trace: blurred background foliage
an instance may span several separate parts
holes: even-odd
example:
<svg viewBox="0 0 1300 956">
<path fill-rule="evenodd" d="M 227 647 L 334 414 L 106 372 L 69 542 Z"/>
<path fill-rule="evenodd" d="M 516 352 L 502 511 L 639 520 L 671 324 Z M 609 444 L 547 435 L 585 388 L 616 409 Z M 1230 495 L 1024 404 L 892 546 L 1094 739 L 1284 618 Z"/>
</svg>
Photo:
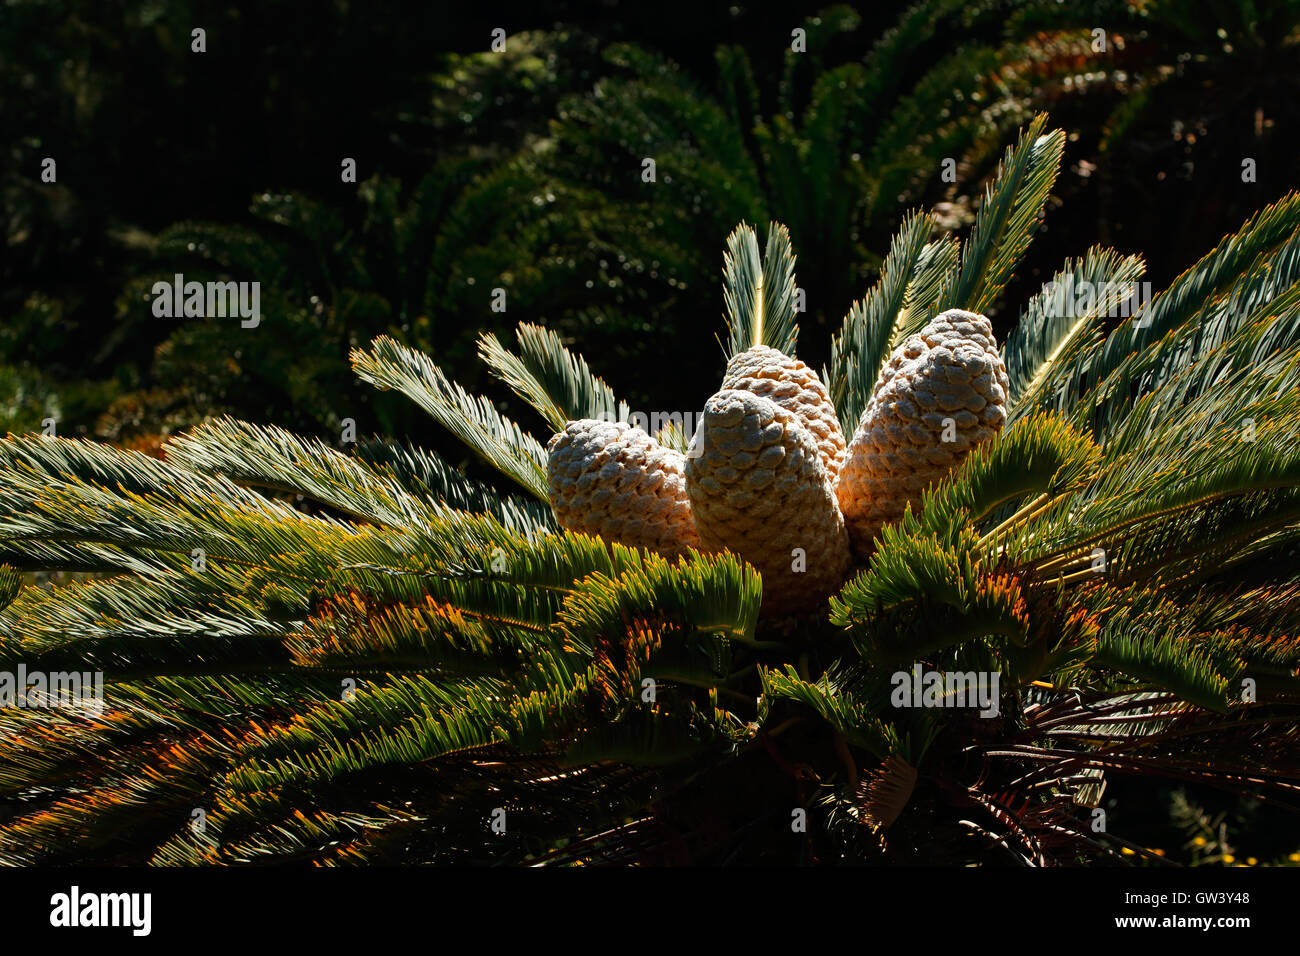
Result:
<svg viewBox="0 0 1300 956">
<path fill-rule="evenodd" d="M 384 332 L 428 351 L 472 388 L 485 385 L 473 359 L 477 334 L 540 320 L 575 340 L 637 407 L 698 408 L 720 368 L 717 241 L 737 222 L 785 221 L 801 254 L 797 277 L 807 296 L 801 357 L 820 367 L 831 329 L 872 280 L 889 237 L 908 208 L 932 207 L 947 226 L 969 222 L 1005 137 L 1040 108 L 1071 133 L 1060 200 L 1006 301 L 1023 301 L 1062 259 L 1100 241 L 1146 257 L 1157 285 L 1297 180 L 1297 3 L 1058 2 L 925 0 L 874 5 L 868 20 L 849 7 L 792 3 L 775 19 L 762 6 L 606 3 L 508 4 L 480 12 L 402 1 L 377 10 L 345 0 L 324 4 L 7 0 L 0 40 L 5 250 L 0 287 L 0 428 L 28 431 L 53 416 L 63 433 L 145 443 L 218 411 L 330 434 L 345 420 L 437 443 L 413 414 L 357 387 L 345 363 L 348 349 Z M 151 283 L 181 272 L 188 278 L 261 282 L 263 324 L 247 331 L 231 320 L 156 319 L 149 308 Z M 340 182 L 342 158 L 356 158 L 359 183 Z M 58 161 L 58 183 L 39 181 L 44 156 Z M 508 29 L 506 52 L 488 50 L 493 27 Z M 1242 188 L 1241 162 L 1255 158 L 1258 182 Z M 206 29 L 207 52 L 191 52 L 192 27 Z M 790 50 L 794 27 L 806 30 L 806 53 Z M 940 177 L 944 158 L 956 161 L 956 183 Z M 506 290 L 506 312 L 492 311 L 494 288 Z M 656 162 L 654 183 L 641 176 L 647 156 Z M 1016 315 L 993 316 L 1003 332 Z"/>
<path fill-rule="evenodd" d="M 884 0 L 869 11 L 791 0 L 775 18 L 766 4 L 498 2 L 482 10 L 444 3 L 269 0 L 240 6 L 197 0 L 5 0 L 0 7 L 0 192 L 6 253 L 0 259 L 0 430 L 31 432 L 53 417 L 59 430 L 155 452 L 162 437 L 221 412 L 337 440 L 344 419 L 450 453 L 458 450 L 417 413 L 355 382 L 347 351 L 383 333 L 425 350 L 472 390 L 490 389 L 474 359 L 478 334 L 541 321 L 575 343 L 618 392 L 642 410 L 699 409 L 722 369 L 719 243 L 737 222 L 785 221 L 800 255 L 796 276 L 807 297 L 799 355 L 819 368 L 837 322 L 874 279 L 891 234 L 909 208 L 926 207 L 947 227 L 969 223 L 1008 134 L 1041 109 L 1069 133 L 1065 167 L 1038 239 L 1003 302 L 1022 303 L 1065 259 L 1098 242 L 1145 256 L 1156 288 L 1300 179 L 1300 0 L 1200 3 L 1087 0 Z M 1167 847 L 1172 863 L 1300 863 L 1300 837 L 1291 821 L 1260 824 L 1256 802 L 1187 791 L 1165 793 L 1166 817 L 1145 822 L 1153 846 Z M 262 324 L 244 330 L 236 319 L 158 319 L 151 314 L 150 286 L 181 271 L 187 279 L 261 282 Z M 1000 335 L 1018 318 L 1009 303 L 992 316 Z M 357 160 L 358 183 L 340 182 L 342 158 Z M 505 53 L 488 51 L 494 27 L 508 31 Z M 57 160 L 57 183 L 41 182 L 43 158 Z M 206 29 L 206 53 L 191 52 L 192 28 Z M 806 53 L 791 52 L 793 28 L 806 29 Z M 492 311 L 492 289 L 506 290 L 506 312 Z M 940 177 L 944 159 L 956 161 L 956 182 Z M 1256 182 L 1242 183 L 1244 160 L 1254 159 Z M 655 182 L 642 180 L 645 158 L 655 159 Z"/>
</svg>

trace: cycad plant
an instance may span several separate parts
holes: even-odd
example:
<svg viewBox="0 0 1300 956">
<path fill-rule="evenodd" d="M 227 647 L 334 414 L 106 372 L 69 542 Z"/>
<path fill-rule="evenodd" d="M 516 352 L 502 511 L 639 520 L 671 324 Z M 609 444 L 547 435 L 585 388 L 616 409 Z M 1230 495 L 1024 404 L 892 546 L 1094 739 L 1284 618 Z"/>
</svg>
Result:
<svg viewBox="0 0 1300 956">
<path fill-rule="evenodd" d="M 771 48 L 719 44 L 708 76 L 686 69 L 657 51 L 626 42 L 602 50 L 607 67 L 591 89 L 561 99 L 547 136 L 493 173 L 494 188 L 511 196 L 494 214 L 516 246 L 507 284 L 513 301 L 531 310 L 530 318 L 579 330 L 590 347 L 629 358 L 628 391 L 653 395 L 666 391 L 641 369 L 668 360 L 681 366 L 679 380 L 687 387 L 701 387 L 713 371 L 654 332 L 668 315 L 694 315 L 706 307 L 717 269 L 713 251 L 699 243 L 700 234 L 722 234 L 738 222 L 781 221 L 803 252 L 804 327 L 820 333 L 811 348 L 820 362 L 828 330 L 881 266 L 900 204 L 945 197 L 956 214 L 996 163 L 1003 135 L 1032 115 L 1007 97 L 997 47 L 1005 11 L 985 10 L 961 18 L 969 4 L 948 0 L 919 0 L 870 41 L 880 22 L 843 5 L 830 6 L 796 25 L 799 35 Z M 642 333 L 636 356 L 625 351 L 628 329 Z M 934 175 L 946 159 L 953 177 Z M 863 50 L 857 59 L 844 56 L 846 46 Z"/>
<path fill-rule="evenodd" d="M 1298 589 L 1291 555 L 1299 522 L 1300 196 L 1261 212 L 1131 317 L 1107 321 L 1143 268 L 1139 259 L 1093 248 L 1054 277 L 1071 295 L 1043 289 L 1000 350 L 983 315 L 1022 257 L 1057 172 L 1064 138 L 1037 118 L 1005 158 L 963 244 L 914 213 L 896 236 L 879 282 L 850 310 L 820 377 L 795 358 L 794 256 L 783 228 L 771 227 L 764 255 L 748 226 L 731 235 L 725 270 L 728 370 L 694 430 L 672 423 L 650 435 L 589 366 L 543 327 L 521 326 L 516 350 L 485 334 L 481 356 L 556 432 L 548 445 L 448 379 L 427 357 L 386 337 L 351 355 L 361 379 L 406 394 L 516 487 L 507 492 L 468 480 L 435 456 L 398 441 L 368 440 L 349 454 L 274 427 L 217 418 L 168 443 L 163 460 L 77 440 L 13 435 L 1 445 L 0 522 L 5 570 L 0 669 L 103 672 L 103 707 L 0 709 L 0 858 L 10 863 L 727 862 L 898 861 L 1041 864 L 1149 858 L 1106 821 L 1101 792 L 1116 777 L 1162 777 L 1275 799 L 1297 790 Z M 863 519 L 868 475 L 929 474 L 915 494 L 900 485 L 901 512 Z M 76 569 L 100 574 L 62 587 L 21 587 L 20 570 Z M 979 701 L 955 699 L 952 674 L 975 677 Z M 569 529 L 596 512 L 602 535 Z"/>
<path fill-rule="evenodd" d="M 1107 243 L 1113 235 L 1148 251 L 1151 271 L 1170 276 L 1215 236 L 1218 223 L 1235 220 L 1284 193 L 1296 179 L 1296 99 L 1290 92 L 1300 36 L 1300 2 L 1285 0 L 1187 5 L 1171 0 L 1104 0 L 1068 5 L 1049 0 L 1015 0 L 1010 4 L 971 5 L 969 16 L 994 7 L 1005 19 L 1005 43 L 998 49 L 999 73 L 1009 97 L 1031 109 L 1051 109 L 1058 121 L 1080 130 L 1080 138 L 1071 148 L 1080 165 L 1060 194 L 1069 207 L 1068 226 L 1057 220 L 1053 234 L 1064 239 L 1074 227 L 1088 229 Z M 1157 183 L 1161 214 L 1135 221 L 1126 214 L 1136 204 L 1144 205 Z M 1218 151 L 1221 143 L 1233 143 L 1232 150 Z M 1256 185 L 1243 190 L 1243 179 Z"/>
<path fill-rule="evenodd" d="M 433 344 L 435 327 L 448 315 L 478 310 L 490 316 L 476 293 L 471 304 L 459 271 L 473 241 L 451 209 L 483 164 L 466 158 L 439 162 L 409 191 L 389 177 L 373 176 L 356 186 L 361 221 L 350 224 L 338 208 L 299 193 L 260 193 L 249 204 L 259 230 L 223 223 L 180 222 L 161 231 L 152 247 L 159 266 L 127 283 L 118 299 L 117 309 L 128 330 L 159 321 L 149 312 L 149 291 L 158 280 L 170 282 L 176 272 L 196 281 L 230 281 L 258 275 L 261 284 L 260 323 L 276 332 L 249 343 L 250 334 L 214 317 L 181 323 L 156 347 L 150 373 L 158 394 L 131 394 L 125 408 L 144 405 L 143 421 L 156 425 L 158 402 L 183 394 L 191 403 L 229 414 L 284 409 L 288 426 L 339 431 L 339 423 L 372 395 L 359 394 L 346 366 L 349 349 L 383 332 L 417 344 Z M 439 351 L 461 364 L 473 358 L 473 335 L 440 330 Z M 122 425 L 112 408 L 100 430 L 115 438 Z M 378 416 L 390 425 L 390 417 L 381 409 Z"/>
</svg>

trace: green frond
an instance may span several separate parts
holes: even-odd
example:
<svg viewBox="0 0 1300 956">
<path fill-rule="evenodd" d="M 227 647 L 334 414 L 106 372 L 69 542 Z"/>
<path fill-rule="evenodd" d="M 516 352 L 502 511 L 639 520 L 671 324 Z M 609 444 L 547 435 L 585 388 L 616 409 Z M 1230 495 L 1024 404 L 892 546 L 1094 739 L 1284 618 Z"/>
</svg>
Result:
<svg viewBox="0 0 1300 956">
<path fill-rule="evenodd" d="M 712 721 L 690 705 L 674 710 L 642 708 L 632 709 L 618 721 L 597 725 L 579 733 L 576 739 L 565 749 L 565 763 L 582 764 L 612 761 L 634 766 L 661 766 L 673 764 L 696 755 L 715 746 L 723 738 Z"/>
<path fill-rule="evenodd" d="M 1296 419 L 1295 393 L 1300 387 L 1300 332 L 1293 343 L 1266 353 L 1253 346 L 1266 323 L 1260 323 L 1223 345 L 1200 362 L 1180 371 L 1159 390 L 1149 391 L 1134 400 L 1123 401 L 1113 392 L 1134 385 L 1124 373 L 1118 382 L 1106 381 L 1075 410 L 1074 420 L 1100 437 L 1110 457 L 1118 457 L 1145 447 L 1172 450 L 1171 438 L 1183 443 L 1202 441 L 1211 430 L 1239 426 L 1237 439 L 1249 441 L 1251 423 L 1266 423 L 1275 427 Z"/>
<path fill-rule="evenodd" d="M 18 569 L 10 565 L 0 564 L 0 613 L 10 606 L 17 597 L 22 586 L 22 575 Z"/>
<path fill-rule="evenodd" d="M 837 335 L 832 336 L 830 366 L 822 374 L 845 435 L 852 435 L 872 393 L 882 365 L 886 360 L 905 319 L 914 275 L 923 254 L 930 228 L 929 217 L 914 212 L 904 222 L 894 237 L 879 280 L 863 299 L 854 302 Z"/>
<path fill-rule="evenodd" d="M 881 107 L 894 101 L 903 79 L 902 74 L 909 60 L 926 41 L 930 40 L 939 24 L 961 4 L 948 0 L 920 0 L 907 8 L 895 23 L 881 34 L 863 60 L 866 77 L 863 95 L 864 122 L 876 117 Z"/>
<path fill-rule="evenodd" d="M 597 634 L 618 632 L 629 615 L 639 614 L 675 622 L 734 641 L 751 642 L 762 594 L 757 571 L 729 552 L 709 556 L 692 551 L 675 563 L 654 554 L 635 551 L 616 544 L 611 548 L 620 571 L 615 577 L 596 573 L 579 582 L 566 598 L 560 624 L 568 638 L 578 646 L 588 646 Z"/>
<path fill-rule="evenodd" d="M 0 711 L 0 794 L 11 797 L 30 787 L 75 781 L 80 784 L 107 777 L 122 777 L 149 769 L 158 747 L 168 750 L 181 734 L 196 738 L 206 732 L 217 732 L 236 720 L 282 716 L 290 708 L 317 702 L 339 687 L 338 679 L 261 673 L 247 679 L 225 674 L 209 677 L 156 677 L 145 682 L 106 684 L 103 712 L 92 716 L 73 715 L 70 711 Z"/>
<path fill-rule="evenodd" d="M 1109 249 L 1094 247 L 1087 252 L 1082 260 L 1070 260 L 1027 305 L 1018 323 L 1004 344 L 1003 356 L 1010 383 L 1007 399 L 1009 419 L 1013 421 L 1026 410 L 1041 405 L 1041 397 L 1048 395 L 1054 369 L 1068 364 L 1096 341 L 1103 318 L 1131 296 L 1132 286 L 1146 270 L 1142 260 L 1136 256 L 1123 257 Z M 1075 294 L 1075 289 L 1088 291 L 1086 298 Z"/>
<path fill-rule="evenodd" d="M 664 425 L 653 436 L 661 445 L 684 454 L 689 451 L 690 443 L 693 436 L 686 434 L 683 422 L 670 420 Z"/>
<path fill-rule="evenodd" d="M 76 717 L 57 711 L 17 711 L 23 719 L 0 736 L 0 791 L 10 794 L 56 784 L 71 796 L 29 802 L 19 815 L 0 824 L 0 855 L 10 862 L 53 863 L 120 862 L 120 855 L 141 844 L 150 845 L 176 831 L 191 833 L 193 809 L 210 807 L 211 782 L 225 773 L 234 754 L 229 744 L 230 730 L 246 721 L 276 722 L 325 698 L 325 688 L 301 678 L 264 674 L 245 682 L 231 675 L 203 678 L 157 678 L 145 684 L 114 684 L 106 690 L 105 711 L 97 717 Z"/>
<path fill-rule="evenodd" d="M 813 83 L 802 119 L 801 139 L 806 145 L 808 163 L 802 185 L 811 195 L 813 208 L 830 212 L 838 211 L 833 237 L 847 236 L 847 220 L 858 212 L 851 203 L 835 203 L 837 189 L 843 182 L 845 171 L 839 158 L 846 147 L 853 145 L 854 121 L 861 105 L 868 74 L 860 63 L 847 63 L 825 70 Z"/>
<path fill-rule="evenodd" d="M 938 534 L 943 540 L 954 540 L 963 527 L 977 527 L 1000 507 L 1036 494 L 1034 500 L 988 533 L 994 538 L 1033 518 L 1047 501 L 1079 487 L 1090 475 L 1101 452 L 1089 437 L 1055 416 L 1040 415 L 1021 420 L 989 442 L 974 449 L 956 470 L 924 495 L 919 517 L 909 516 L 905 523 L 906 531 L 921 530 Z"/>
<path fill-rule="evenodd" d="M 759 667 L 764 697 L 796 701 L 812 709 L 850 743 L 863 749 L 879 759 L 884 759 L 893 754 L 904 753 L 919 761 L 921 753 L 912 754 L 890 725 L 878 717 L 873 707 L 857 700 L 827 675 L 814 682 L 803 679 L 792 665 L 787 664 L 782 669 Z"/>
<path fill-rule="evenodd" d="M 49 589 L 26 588 L 0 618 L 0 661 L 46 671 L 104 670 L 109 681 L 133 680 L 154 674 L 171 675 L 273 670 L 288 663 L 279 641 L 295 621 L 286 616 L 284 600 L 271 606 L 263 599 L 251 573 L 214 566 L 200 573 L 187 571 L 155 578 L 125 577 L 77 582 Z M 281 595 L 290 595 L 300 620 L 306 615 L 306 598 L 281 588 Z"/>
<path fill-rule="evenodd" d="M 536 637 L 515 621 L 488 613 L 476 613 L 430 598 L 417 605 L 384 604 L 354 592 L 333 597 L 316 609 L 302 630 L 285 641 L 294 663 L 302 667 L 341 670 L 354 674 L 406 671 L 436 672 L 440 676 L 503 676 L 519 669 Z"/>
<path fill-rule="evenodd" d="M 333 813 L 326 810 L 296 811 L 255 836 L 223 849 L 223 856 L 228 862 L 254 865 L 291 862 L 300 865 L 310 863 L 320 866 L 355 865 L 383 863 L 382 852 L 394 841 L 411 841 L 426 823 L 422 817 L 400 810 L 385 808 L 383 813 Z M 211 861 L 202 853 L 203 841 L 197 840 L 190 844 L 169 846 L 151 862 L 155 865 L 194 865 Z"/>
<path fill-rule="evenodd" d="M 452 509 L 491 516 L 508 528 L 526 536 L 554 528 L 554 516 L 548 504 L 533 499 L 498 494 L 492 487 L 463 475 L 435 453 L 399 441 L 371 438 L 358 443 L 354 451 L 355 458 L 391 479 L 415 497 L 438 502 Z"/>
<path fill-rule="evenodd" d="M 1254 551 L 1258 545 L 1300 521 L 1300 494 L 1295 489 L 1286 488 L 1233 496 L 1206 502 L 1193 510 L 1181 509 L 1143 523 L 1140 534 L 1119 535 L 1105 543 L 1108 580 L 1119 583 L 1146 582 L 1160 578 L 1171 591 L 1191 588 L 1196 582 L 1216 577 L 1244 551 Z M 1241 577 L 1241 584 L 1253 583 L 1255 578 Z"/>
<path fill-rule="evenodd" d="M 543 327 L 522 322 L 516 332 L 520 351 L 517 356 L 505 349 L 494 335 L 486 333 L 479 338 L 479 354 L 497 376 L 539 413 L 555 431 L 562 431 L 568 422 L 581 419 L 597 419 L 609 421 L 627 421 L 630 410 L 626 403 L 617 401 L 611 389 L 592 373 L 584 360 L 564 347 L 558 335 Z"/>
<path fill-rule="evenodd" d="M 1021 645 L 1027 638 L 1030 621 L 1022 588 L 1014 577 L 996 571 L 984 555 L 973 530 L 964 530 L 954 542 L 946 542 L 931 534 L 908 533 L 904 523 L 886 526 L 880 534 L 870 568 L 847 583 L 831 601 L 831 621 L 847 630 L 865 659 L 885 663 L 901 663 L 978 638 L 997 636 Z"/>
<path fill-rule="evenodd" d="M 1013 116 L 995 119 L 986 111 L 971 111 L 968 106 L 986 96 L 999 96 L 997 78 L 1004 65 L 997 50 L 988 46 L 965 43 L 951 49 L 895 101 L 878 101 L 869 111 L 867 125 L 873 134 L 863 164 L 869 174 L 866 210 L 869 219 L 891 212 L 902 197 L 918 195 L 945 158 L 957 158 L 972 165 L 982 161 L 986 152 L 994 154 L 1002 138 L 1002 128 Z M 932 13 L 939 22 L 947 18 L 943 12 Z M 932 10 L 943 6 L 942 0 L 930 6 Z M 877 115 L 885 108 L 888 115 Z"/>
<path fill-rule="evenodd" d="M 755 345 L 767 345 L 789 355 L 794 355 L 798 329 L 795 311 L 794 256 L 786 226 L 776 223 L 770 224 L 765 252 L 760 256 L 757 236 L 753 228 L 743 223 L 727 238 L 727 252 L 724 257 L 724 295 L 729 336 L 727 359 Z"/>
<path fill-rule="evenodd" d="M 906 298 L 906 305 L 896 321 L 884 358 L 900 345 L 906 337 L 920 330 L 927 322 L 941 311 L 939 304 L 955 279 L 961 252 L 961 243 L 948 235 L 924 246 L 916 265 Z"/>
<path fill-rule="evenodd" d="M 577 581 L 594 573 L 611 574 L 615 569 L 607 547 L 601 539 L 566 532 L 524 538 L 489 519 L 450 513 L 428 529 L 411 532 L 385 552 L 364 541 L 353 542 L 338 555 L 338 565 L 322 580 L 321 590 L 328 595 L 355 592 L 376 614 L 389 605 L 405 605 L 408 614 L 432 601 L 451 615 L 465 618 L 467 627 L 482 628 L 516 643 L 525 635 L 543 635 L 554 625 L 564 598 Z M 359 625 L 364 631 L 364 614 Z"/>
<path fill-rule="evenodd" d="M 732 45 L 720 45 L 715 52 L 722 102 L 733 125 L 738 129 L 752 129 L 760 107 L 760 98 L 751 62 L 743 47 Z"/>
<path fill-rule="evenodd" d="M 382 687 L 361 687 L 351 699 L 321 704 L 288 727 L 248 735 L 234 769 L 227 775 L 221 808 L 211 816 L 209 826 L 224 844 L 236 844 L 287 813 L 286 794 L 315 792 L 340 777 L 373 768 L 416 765 L 503 743 L 522 753 L 535 752 L 576 729 L 584 705 L 595 702 L 599 662 L 582 669 L 562 665 L 557 656 L 531 674 L 512 694 L 488 679 L 444 685 L 416 676 L 397 678 Z"/>
<path fill-rule="evenodd" d="M 351 518 L 394 527 L 426 522 L 433 516 L 430 507 L 392 479 L 370 467 L 366 462 L 346 455 L 318 440 L 305 440 L 277 426 L 261 426 L 224 417 L 197 426 L 166 444 L 167 461 L 200 473 L 225 476 L 241 484 L 301 495 L 308 499 L 331 506 Z"/>
<path fill-rule="evenodd" d="M 1104 586 L 1083 598 L 1082 603 L 1093 609 L 1106 608 L 1106 617 L 1088 666 L 1117 672 L 1129 681 L 1175 692 L 1181 698 L 1211 710 L 1223 712 L 1228 706 L 1229 677 L 1233 675 L 1240 663 L 1226 674 L 1217 667 L 1208 637 L 1198 621 L 1198 612 L 1192 608 L 1183 608 L 1161 599 L 1158 595 L 1138 589 L 1125 592 Z"/>
<path fill-rule="evenodd" d="M 85 544 L 57 541 L 0 539 L 0 560 L 22 571 L 29 572 L 38 571 L 43 572 L 60 571 L 102 573 L 125 573 L 146 574 L 160 569 L 155 556 L 141 549 L 123 548 L 99 544 Z"/>
<path fill-rule="evenodd" d="M 404 393 L 428 412 L 444 427 L 484 460 L 542 501 L 547 501 L 545 449 L 535 439 L 497 411 L 486 398 L 470 396 L 458 385 L 450 381 L 427 356 L 382 335 L 371 343 L 370 351 L 355 350 L 350 354 L 354 369 L 362 379 L 382 389 L 396 389 Z"/>
<path fill-rule="evenodd" d="M 1041 514 L 1034 530 L 1040 554 L 1062 554 L 1070 547 L 1090 547 L 1121 535 L 1137 534 L 1144 523 L 1236 496 L 1295 486 L 1300 479 L 1300 451 L 1294 439 L 1295 411 L 1300 401 L 1300 384 L 1236 407 L 1237 413 L 1252 419 L 1251 431 L 1234 415 L 1223 415 L 1236 404 L 1233 394 L 1249 395 L 1277 387 L 1244 374 L 1237 384 L 1195 401 L 1176 422 L 1151 427 L 1144 442 L 1130 440 L 1107 446 L 1096 476 L 1076 494 Z"/>
<path fill-rule="evenodd" d="M 279 286 L 279 272 L 283 260 L 274 246 L 254 231 L 225 224 L 190 222 L 185 220 L 168 227 L 158 234 L 157 255 L 168 258 L 177 258 L 196 251 L 216 269 L 241 277 L 252 275 L 265 276 L 263 281 L 267 287 L 273 289 Z"/>
<path fill-rule="evenodd" d="M 332 566 L 342 539 L 361 532 L 338 520 L 310 516 L 244 488 L 223 477 L 199 475 L 141 454 L 80 440 L 16 436 L 0 442 L 0 459 L 14 462 L 0 485 L 0 536 L 20 540 L 49 540 L 107 544 L 120 548 L 191 554 L 197 549 L 210 557 L 289 568 Z"/>
<path fill-rule="evenodd" d="M 1138 314 L 1112 331 L 1101 348 L 1081 354 L 1069 365 L 1061 379 L 1066 389 L 1059 407 L 1070 408 L 1103 383 L 1115 382 L 1125 366 L 1136 369 L 1123 377 L 1131 382 L 1140 379 L 1134 363 L 1155 344 L 1164 343 L 1164 351 L 1146 359 L 1145 366 L 1158 367 L 1174 362 L 1184 370 L 1200 356 L 1226 343 L 1232 329 L 1255 317 L 1253 313 L 1300 279 L 1300 260 L 1293 237 L 1300 226 L 1300 194 L 1290 194 L 1254 216 L 1142 308 Z M 1230 310 L 1224 299 L 1237 286 L 1239 299 Z"/>
<path fill-rule="evenodd" d="M 976 312 L 986 312 L 997 298 L 1028 246 L 1058 171 L 1065 140 L 1065 133 L 1059 130 L 1043 135 L 1047 115 L 1041 113 L 1031 123 L 1014 148 L 1008 150 L 993 182 L 987 189 L 962 255 L 960 270 L 952 287 L 946 292 L 941 308 L 961 308 Z"/>
<path fill-rule="evenodd" d="M 1300 194 L 1291 193 L 1262 210 L 1244 224 L 1237 233 L 1226 238 L 1194 266 L 1175 279 L 1165 291 L 1151 301 L 1134 321 L 1118 329 L 1107 341 L 1093 370 L 1098 379 L 1112 368 L 1125 354 L 1141 350 L 1184 322 L 1199 311 L 1205 301 L 1235 283 L 1249 264 L 1291 238 L 1300 224 Z M 1294 275 L 1294 266 L 1286 271 Z"/>
<path fill-rule="evenodd" d="M 167 774 L 144 770 L 135 775 L 124 775 L 107 782 L 74 792 L 0 826 L 0 856 L 17 865 L 84 864 L 88 858 L 112 863 L 139 841 L 149 841 L 160 829 L 189 826 L 191 809 L 201 806 L 210 768 L 208 753 L 183 754 L 178 747 L 154 746 L 152 755 L 160 764 L 166 761 Z M 75 855 L 68 848 L 77 847 Z"/>
<path fill-rule="evenodd" d="M 1111 445 L 1128 442 L 1162 420 L 1179 416 L 1207 393 L 1230 393 L 1238 403 L 1252 395 L 1237 388 L 1244 377 L 1255 377 L 1255 392 L 1266 391 L 1266 383 L 1281 389 L 1296 384 L 1296 357 L 1300 350 L 1300 283 L 1255 310 L 1235 313 L 1229 307 L 1216 318 L 1230 318 L 1233 327 L 1215 346 L 1202 336 L 1202 329 L 1221 327 L 1220 321 L 1171 332 L 1160 342 L 1143 352 L 1130 356 L 1076 404 L 1072 415 Z M 1224 402 L 1220 413 L 1228 414 L 1238 409 Z"/>
</svg>

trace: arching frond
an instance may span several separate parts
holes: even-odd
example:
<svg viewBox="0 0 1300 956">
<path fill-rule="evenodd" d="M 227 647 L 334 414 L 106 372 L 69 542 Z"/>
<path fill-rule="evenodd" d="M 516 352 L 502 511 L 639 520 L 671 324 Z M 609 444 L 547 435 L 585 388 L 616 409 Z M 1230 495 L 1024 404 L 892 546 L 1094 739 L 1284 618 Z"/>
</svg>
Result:
<svg viewBox="0 0 1300 956">
<path fill-rule="evenodd" d="M 398 389 L 426 410 L 445 428 L 463 442 L 473 452 L 541 500 L 546 501 L 545 450 L 537 441 L 500 413 L 484 398 L 471 396 L 450 380 L 424 355 L 385 336 L 373 341 L 370 351 L 354 350 L 351 359 L 358 376 L 378 387 Z"/>
<path fill-rule="evenodd" d="M 752 227 L 742 224 L 728 237 L 724 268 L 724 296 L 729 335 L 727 358 L 756 345 L 768 345 L 788 355 L 794 355 L 798 329 L 795 310 L 794 256 L 788 232 L 783 225 L 772 223 L 769 228 L 765 252 L 760 256 L 757 237 Z"/>
</svg>

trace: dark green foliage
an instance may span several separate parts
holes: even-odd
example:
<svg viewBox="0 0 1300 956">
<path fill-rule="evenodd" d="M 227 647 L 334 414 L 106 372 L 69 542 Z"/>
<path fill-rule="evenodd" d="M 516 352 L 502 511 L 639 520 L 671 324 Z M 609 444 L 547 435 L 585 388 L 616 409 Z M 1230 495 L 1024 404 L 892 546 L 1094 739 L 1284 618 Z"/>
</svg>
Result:
<svg viewBox="0 0 1300 956">
<path fill-rule="evenodd" d="M 0 666 L 103 670 L 108 689 L 103 714 L 26 707 L 0 710 L 0 858 L 9 863 L 137 863 L 908 862 L 1034 865 L 1160 859 L 1117 832 L 1089 826 L 1108 781 L 1182 782 L 1286 802 L 1299 785 L 1300 650 L 1295 572 L 1267 559 L 1294 546 L 1300 461 L 1300 356 L 1290 258 L 1300 219 L 1291 197 L 1261 213 L 1150 304 L 1163 334 L 1101 333 L 1098 316 L 1067 317 L 1048 296 L 1035 299 L 1007 348 L 1013 379 L 1013 425 L 971 455 L 891 527 L 821 615 L 788 622 L 763 619 L 760 575 L 731 552 L 667 558 L 554 528 L 547 510 L 542 443 L 451 379 L 427 356 L 386 336 L 351 354 L 362 379 L 404 393 L 508 482 L 497 492 L 409 445 L 372 439 L 349 454 L 278 428 L 220 418 L 170 441 L 163 461 L 90 442 L 25 436 L 0 443 L 0 535 L 8 604 L 0 613 Z M 962 254 L 948 235 L 926 246 L 908 218 L 880 285 L 850 311 L 834 351 L 838 394 L 861 396 L 887 344 L 940 301 L 985 306 L 1019 259 L 1055 171 L 1058 139 L 1036 118 L 1009 154 Z M 490 370 L 555 428 L 568 415 L 627 410 L 589 366 L 542 327 L 522 325 L 514 351 L 489 335 L 480 344 Z M 723 283 L 732 341 L 796 341 L 784 295 L 766 301 L 763 290 L 794 288 L 794 253 L 776 224 L 764 258 L 744 227 L 734 233 Z M 926 707 L 896 699 L 901 687 L 922 671 L 1000 679 L 977 704 L 953 681 Z M 17 589 L 18 569 L 91 568 L 117 572 L 87 582 Z M 1137 275 L 1141 264 L 1100 248 L 1065 268 L 1094 276 Z M 1203 313 L 1244 301 L 1257 321 L 1221 321 L 1210 344 L 1200 334 Z M 807 832 L 790 829 L 796 810 L 808 812 Z M 1269 361 L 1245 363 L 1264 341 Z"/>
</svg>

